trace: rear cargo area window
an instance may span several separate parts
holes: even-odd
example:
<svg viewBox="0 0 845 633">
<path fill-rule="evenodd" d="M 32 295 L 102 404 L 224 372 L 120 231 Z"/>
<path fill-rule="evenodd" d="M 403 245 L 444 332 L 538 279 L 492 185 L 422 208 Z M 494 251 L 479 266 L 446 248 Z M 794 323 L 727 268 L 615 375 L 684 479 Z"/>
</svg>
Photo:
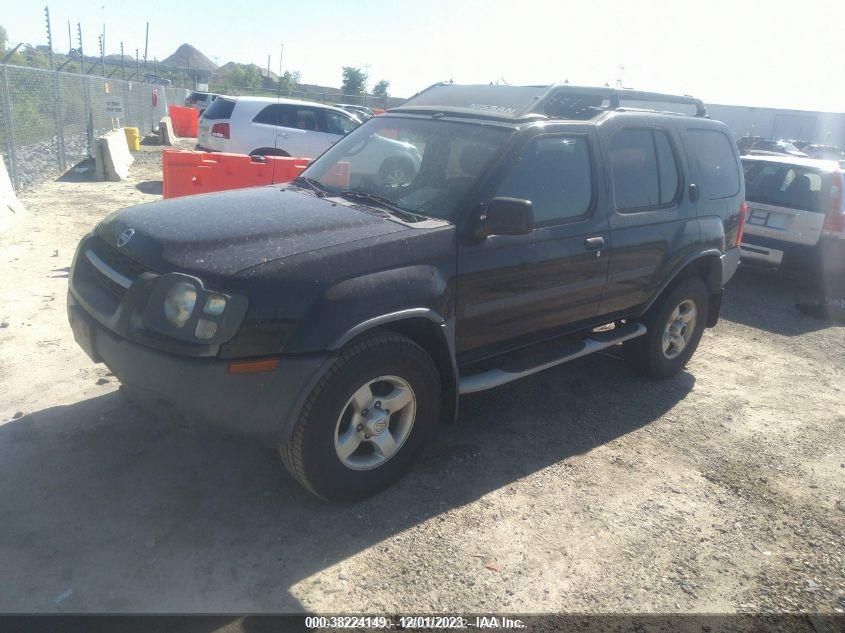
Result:
<svg viewBox="0 0 845 633">
<path fill-rule="evenodd" d="M 699 187 L 703 196 L 709 199 L 715 199 L 729 197 L 737 195 L 740 189 L 740 182 L 736 154 L 733 144 L 724 133 L 715 130 L 691 129 L 687 134 L 693 160 L 695 164 Z"/>
<path fill-rule="evenodd" d="M 214 100 L 208 108 L 204 111 L 203 116 L 206 119 L 212 120 L 223 119 L 229 119 L 231 116 L 236 103 L 230 99 L 219 98 Z"/>
<path fill-rule="evenodd" d="M 749 161 L 744 164 L 746 184 L 746 197 L 747 201 L 815 212 L 825 212 L 822 196 L 823 175 L 818 171 L 802 166 Z"/>
<path fill-rule="evenodd" d="M 592 180 L 589 151 L 586 139 L 581 137 L 555 137 L 538 137 L 529 142 L 518 161 L 511 170 L 496 193 L 500 197 L 510 197 L 530 200 L 533 204 L 535 221 L 538 225 L 583 216 L 589 209 L 592 198 Z"/>
</svg>

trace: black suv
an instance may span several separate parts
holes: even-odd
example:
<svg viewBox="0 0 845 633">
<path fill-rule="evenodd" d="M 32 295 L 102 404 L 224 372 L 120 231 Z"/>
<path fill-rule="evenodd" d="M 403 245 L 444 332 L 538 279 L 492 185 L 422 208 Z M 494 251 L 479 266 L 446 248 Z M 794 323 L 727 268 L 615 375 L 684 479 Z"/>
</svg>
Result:
<svg viewBox="0 0 845 633">
<path fill-rule="evenodd" d="M 308 489 L 324 498 L 349 499 L 370 495 L 403 475 L 440 422 L 456 418 L 459 395 L 489 389 L 618 343 L 633 369 L 661 379 L 679 373 L 696 349 L 704 329 L 718 322 L 723 287 L 737 267 L 745 206 L 743 180 L 736 144 L 725 125 L 707 118 L 702 102 L 688 97 L 568 86 L 467 86 L 436 84 L 361 126 L 320 156 L 293 183 L 176 199 L 128 208 L 106 218 L 80 243 L 70 276 L 68 312 L 77 341 L 96 362 L 106 362 L 132 398 L 172 411 L 186 421 L 198 420 L 257 436 L 279 449 L 287 468 Z M 690 115 L 621 107 L 627 100 L 690 106 Z M 386 166 L 377 163 L 418 155 L 421 160 Z M 387 180 L 373 176 L 386 171 L 397 176 Z"/>
</svg>

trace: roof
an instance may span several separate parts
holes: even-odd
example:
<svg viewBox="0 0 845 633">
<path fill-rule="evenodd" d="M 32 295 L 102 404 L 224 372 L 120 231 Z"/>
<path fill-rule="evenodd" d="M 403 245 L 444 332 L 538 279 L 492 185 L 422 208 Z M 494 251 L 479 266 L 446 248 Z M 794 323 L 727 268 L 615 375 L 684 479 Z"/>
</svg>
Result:
<svg viewBox="0 0 845 633">
<path fill-rule="evenodd" d="M 702 101 L 692 97 L 601 87 L 577 86 L 566 84 L 526 86 L 491 85 L 460 85 L 448 83 L 435 84 L 411 97 L 398 106 L 390 109 L 391 112 L 404 112 L 429 113 L 444 112 L 513 121 L 566 118 L 571 119 L 591 119 L 607 111 L 620 109 L 622 101 L 635 102 L 684 104 L 694 106 L 697 116 L 703 117 L 707 115 Z"/>
<path fill-rule="evenodd" d="M 285 105 L 301 105 L 339 111 L 347 115 L 342 109 L 331 105 L 310 101 L 282 98 L 244 95 L 242 96 L 228 96 L 227 98 L 238 101 L 243 101 L 249 103 L 281 104 Z"/>
<path fill-rule="evenodd" d="M 739 158 L 744 161 L 750 160 L 755 161 L 777 163 L 814 168 L 823 171 L 841 171 L 840 162 L 835 160 L 818 159 L 785 155 L 743 155 Z"/>
</svg>

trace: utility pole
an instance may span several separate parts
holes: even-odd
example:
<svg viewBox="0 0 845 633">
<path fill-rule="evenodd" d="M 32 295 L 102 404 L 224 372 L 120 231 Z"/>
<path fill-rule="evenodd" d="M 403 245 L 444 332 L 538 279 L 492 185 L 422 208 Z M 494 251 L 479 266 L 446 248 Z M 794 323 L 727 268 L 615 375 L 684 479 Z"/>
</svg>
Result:
<svg viewBox="0 0 845 633">
<path fill-rule="evenodd" d="M 68 55 L 71 56 L 73 51 L 72 39 L 72 35 L 71 24 L 70 19 L 67 20 L 68 32 L 68 43 L 69 41 Z"/>
<path fill-rule="evenodd" d="M 140 80 L 140 64 L 139 49 L 136 48 L 136 80 Z"/>
<path fill-rule="evenodd" d="M 144 58 L 145 68 L 145 72 L 149 75 L 148 54 L 149 30 L 149 22 L 146 23 L 145 47 Z"/>
<path fill-rule="evenodd" d="M 270 77 L 270 68 L 271 58 L 270 54 L 268 54 L 267 65 L 267 78 L 269 81 Z"/>
<path fill-rule="evenodd" d="M 124 52 L 124 44 L 121 40 L 120 45 L 120 55 L 121 59 L 122 77 L 125 81 L 126 77 L 125 61 Z"/>
<path fill-rule="evenodd" d="M 99 44 L 101 67 L 101 73 L 104 78 L 105 76 L 105 69 L 104 46 L 104 35 L 100 33 L 98 40 L 99 40 Z"/>
</svg>

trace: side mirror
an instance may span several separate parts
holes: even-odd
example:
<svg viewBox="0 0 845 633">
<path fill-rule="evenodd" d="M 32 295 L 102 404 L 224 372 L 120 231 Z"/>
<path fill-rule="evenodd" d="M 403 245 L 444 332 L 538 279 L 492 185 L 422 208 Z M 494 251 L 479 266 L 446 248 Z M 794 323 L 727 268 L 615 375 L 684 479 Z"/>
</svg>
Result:
<svg viewBox="0 0 845 633">
<path fill-rule="evenodd" d="M 487 204 L 485 216 L 483 223 L 483 236 L 498 235 L 525 235 L 534 230 L 534 220 L 533 205 L 531 201 L 522 199 L 503 197 L 498 197 L 493 199 Z"/>
</svg>

